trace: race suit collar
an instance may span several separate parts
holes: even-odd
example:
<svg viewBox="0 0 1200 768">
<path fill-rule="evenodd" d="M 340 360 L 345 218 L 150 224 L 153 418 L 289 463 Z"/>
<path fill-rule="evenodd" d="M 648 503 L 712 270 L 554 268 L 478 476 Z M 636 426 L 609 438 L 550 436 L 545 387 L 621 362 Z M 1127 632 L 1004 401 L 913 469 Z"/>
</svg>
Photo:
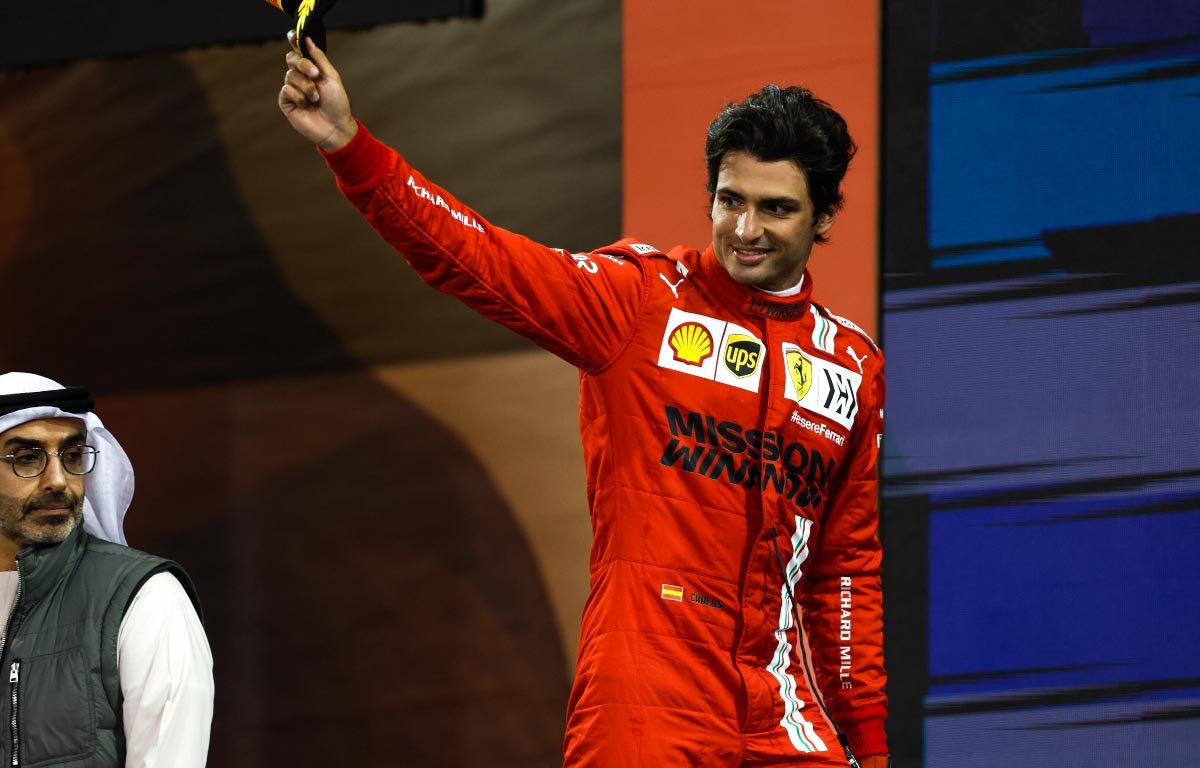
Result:
<svg viewBox="0 0 1200 768">
<path fill-rule="evenodd" d="M 772 295 L 734 281 L 728 274 L 717 259 L 711 243 L 700 256 L 701 273 L 712 275 L 711 283 L 724 301 L 732 306 L 739 306 L 744 312 L 769 318 L 783 320 L 792 320 L 803 316 L 808 310 L 813 288 L 813 280 L 811 274 L 806 270 L 803 277 L 801 290 L 792 296 L 780 297 Z"/>
</svg>

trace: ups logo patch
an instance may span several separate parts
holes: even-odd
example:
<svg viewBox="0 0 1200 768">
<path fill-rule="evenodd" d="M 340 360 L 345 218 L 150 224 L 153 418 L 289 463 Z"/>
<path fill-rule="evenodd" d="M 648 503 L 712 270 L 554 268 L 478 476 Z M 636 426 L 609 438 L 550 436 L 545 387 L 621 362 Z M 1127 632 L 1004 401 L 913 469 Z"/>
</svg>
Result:
<svg viewBox="0 0 1200 768">
<path fill-rule="evenodd" d="M 744 378 L 753 374 L 757 371 L 762 354 L 762 345 L 754 337 L 738 334 L 730 334 L 726 345 L 724 357 L 724 364 L 727 370 L 738 378 Z"/>
</svg>

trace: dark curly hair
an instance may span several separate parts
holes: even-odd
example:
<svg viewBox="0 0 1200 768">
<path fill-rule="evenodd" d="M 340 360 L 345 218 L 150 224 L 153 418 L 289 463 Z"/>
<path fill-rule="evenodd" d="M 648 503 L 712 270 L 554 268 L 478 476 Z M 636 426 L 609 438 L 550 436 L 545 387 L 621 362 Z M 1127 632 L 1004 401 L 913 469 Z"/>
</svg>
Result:
<svg viewBox="0 0 1200 768">
<path fill-rule="evenodd" d="M 721 160 L 726 153 L 733 151 L 744 152 L 763 163 L 790 159 L 804 172 L 814 206 L 814 218 L 836 212 L 843 204 L 840 184 L 857 149 L 844 120 L 828 103 L 815 97 L 809 90 L 798 86 L 782 87 L 767 85 L 740 103 L 729 103 L 709 126 L 705 147 L 708 176 L 707 187 L 712 205 Z M 826 242 L 822 234 L 816 238 L 818 242 Z"/>
</svg>

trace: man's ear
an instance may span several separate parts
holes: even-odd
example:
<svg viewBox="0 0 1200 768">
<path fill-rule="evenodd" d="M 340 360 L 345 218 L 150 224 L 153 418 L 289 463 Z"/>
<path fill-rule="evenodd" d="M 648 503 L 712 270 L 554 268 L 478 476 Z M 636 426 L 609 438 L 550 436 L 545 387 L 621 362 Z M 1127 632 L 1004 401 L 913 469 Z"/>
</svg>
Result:
<svg viewBox="0 0 1200 768">
<path fill-rule="evenodd" d="M 833 225 L 837 213 L 832 211 L 819 214 L 816 220 L 814 228 L 815 234 L 821 236 L 825 235 Z"/>
</svg>

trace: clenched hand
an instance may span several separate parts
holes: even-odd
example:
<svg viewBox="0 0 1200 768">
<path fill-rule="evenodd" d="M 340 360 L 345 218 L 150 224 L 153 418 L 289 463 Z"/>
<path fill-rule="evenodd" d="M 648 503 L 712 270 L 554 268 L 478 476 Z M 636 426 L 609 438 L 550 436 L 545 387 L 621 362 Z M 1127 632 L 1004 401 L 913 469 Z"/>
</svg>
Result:
<svg viewBox="0 0 1200 768">
<path fill-rule="evenodd" d="M 308 56 L 302 56 L 295 48 L 286 55 L 288 68 L 278 98 L 279 107 L 294 129 L 325 151 L 332 152 L 345 146 L 357 133 L 357 123 L 351 112 L 348 96 L 338 73 L 323 51 L 310 38 L 305 40 Z M 289 32 L 290 39 L 295 32 Z"/>
</svg>

